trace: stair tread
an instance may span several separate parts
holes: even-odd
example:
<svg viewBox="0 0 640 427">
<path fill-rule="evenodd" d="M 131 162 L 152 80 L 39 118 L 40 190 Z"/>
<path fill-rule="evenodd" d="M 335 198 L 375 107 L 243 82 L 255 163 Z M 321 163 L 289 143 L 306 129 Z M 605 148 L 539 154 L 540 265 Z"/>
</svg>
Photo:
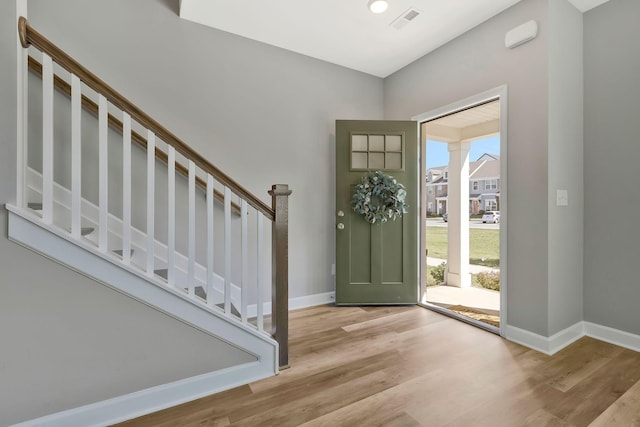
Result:
<svg viewBox="0 0 640 427">
<path fill-rule="evenodd" d="M 29 202 L 27 205 L 28 208 L 34 210 L 42 210 L 42 208 L 43 204 L 40 202 Z"/>
<path fill-rule="evenodd" d="M 206 292 L 203 286 L 195 286 L 194 290 L 194 294 L 206 301 L 207 296 Z M 157 275 L 167 280 L 168 273 L 168 269 L 164 268 L 165 269 L 155 269 L 154 272 Z M 231 304 L 231 313 L 238 318 L 242 317 L 240 312 L 232 302 Z M 215 305 L 223 310 L 224 310 L 224 301 Z M 188 287 L 182 287 L 188 293 Z"/>
<path fill-rule="evenodd" d="M 241 317 L 241 313 L 237 310 L 234 304 L 231 304 L 231 312 L 234 316 Z M 224 303 L 218 303 L 220 304 L 216 304 L 216 306 L 222 309 L 224 309 Z"/>
<path fill-rule="evenodd" d="M 85 236 L 92 233 L 94 230 L 95 232 L 95 227 L 81 227 L 81 235 L 84 236 Z"/>
<path fill-rule="evenodd" d="M 90 234 L 95 231 L 95 227 L 81 227 L 80 233 L 81 231 L 81 236 L 85 236 Z M 71 229 L 68 229 L 69 232 L 71 232 Z"/>
<path fill-rule="evenodd" d="M 116 255 L 122 256 L 123 254 L 123 249 L 117 249 L 112 251 L 114 252 L 112 253 L 118 254 Z M 135 250 L 134 249 L 130 249 L 130 256 L 132 256 L 133 255 Z"/>
<path fill-rule="evenodd" d="M 204 290 L 201 286 L 197 286 L 194 290 L 196 295 L 201 298 L 206 300 L 206 294 Z"/>
<path fill-rule="evenodd" d="M 203 287 L 201 286 L 196 286 L 194 289 L 194 294 L 199 297 L 205 300 L 206 300 L 207 296 L 205 291 Z M 188 292 L 188 287 L 184 287 L 183 289 Z"/>
</svg>

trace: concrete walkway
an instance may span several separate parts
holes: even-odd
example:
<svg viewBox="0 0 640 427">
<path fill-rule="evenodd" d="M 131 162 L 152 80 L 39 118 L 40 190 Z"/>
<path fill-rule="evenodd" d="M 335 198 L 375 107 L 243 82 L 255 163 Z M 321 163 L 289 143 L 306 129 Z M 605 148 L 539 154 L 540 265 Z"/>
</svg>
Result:
<svg viewBox="0 0 640 427">
<path fill-rule="evenodd" d="M 431 286 L 426 288 L 426 294 L 427 302 L 438 305 L 445 308 L 450 306 L 461 305 L 472 308 L 492 314 L 499 314 L 500 308 L 500 292 L 487 289 L 471 287 L 467 288 L 461 288 L 443 285 L 441 286 Z M 501 269 L 477 265 L 469 265 L 470 274 L 477 274 L 481 272 L 499 272 Z M 427 257 L 427 266 L 437 266 L 446 260 L 437 258 Z"/>
<path fill-rule="evenodd" d="M 500 310 L 500 292 L 492 290 L 472 287 L 466 288 L 460 288 L 444 285 L 446 286 L 431 286 L 426 288 L 426 296 L 427 302 L 438 305 L 445 308 L 451 306 L 460 305 L 476 309 L 491 314 L 498 314 Z"/>
</svg>

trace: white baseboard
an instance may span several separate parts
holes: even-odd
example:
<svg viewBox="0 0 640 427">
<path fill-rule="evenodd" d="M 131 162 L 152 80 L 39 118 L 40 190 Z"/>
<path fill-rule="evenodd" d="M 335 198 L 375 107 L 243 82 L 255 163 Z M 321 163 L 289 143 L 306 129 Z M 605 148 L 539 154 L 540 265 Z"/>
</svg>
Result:
<svg viewBox="0 0 640 427">
<path fill-rule="evenodd" d="M 293 310 L 328 304 L 335 302 L 335 292 L 325 292 L 327 293 L 322 293 L 298 297 L 289 299 L 289 310 Z M 248 313 L 248 317 L 255 317 L 257 314 L 257 304 L 252 304 L 247 307 Z M 263 305 L 263 315 L 270 315 L 272 310 L 271 302 L 265 302 Z"/>
<path fill-rule="evenodd" d="M 585 335 L 584 330 L 583 322 L 577 322 L 577 323 L 555 334 L 548 338 L 549 342 L 549 354 L 554 354 L 559 351 L 581 338 Z"/>
<path fill-rule="evenodd" d="M 609 327 L 600 325 L 585 321 L 581 321 L 557 333 L 550 337 L 546 337 L 507 324 L 505 337 L 509 340 L 541 352 L 551 356 L 584 336 L 587 336 L 625 348 L 640 352 L 640 335 L 633 334 Z"/>
<path fill-rule="evenodd" d="M 299 297 L 289 299 L 289 310 L 299 309 L 321 305 L 333 303 L 335 302 L 335 292 L 327 292 L 323 293 Z"/>
<path fill-rule="evenodd" d="M 548 355 L 552 355 L 584 336 L 583 322 L 579 322 L 557 333 L 550 337 L 547 337 L 522 329 L 510 325 L 506 325 L 505 338 L 509 340 L 538 351 Z"/>
<path fill-rule="evenodd" d="M 606 326 L 600 325 L 585 321 L 584 323 L 585 335 L 589 336 L 596 339 L 639 352 L 640 352 L 640 335 L 633 334 Z"/>
<path fill-rule="evenodd" d="M 16 424 L 10 427 L 56 427 L 79 426 L 106 426 L 132 419 L 177 405 L 265 378 L 264 370 L 260 366 L 260 362 L 253 362 L 236 366 L 135 392 L 114 398 L 56 413 Z"/>
</svg>

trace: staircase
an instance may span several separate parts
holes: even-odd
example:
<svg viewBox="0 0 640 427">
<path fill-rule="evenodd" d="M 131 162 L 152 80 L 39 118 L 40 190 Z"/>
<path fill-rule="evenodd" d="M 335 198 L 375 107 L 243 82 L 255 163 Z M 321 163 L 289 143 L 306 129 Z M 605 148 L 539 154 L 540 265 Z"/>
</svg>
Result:
<svg viewBox="0 0 640 427">
<path fill-rule="evenodd" d="M 280 184 L 271 187 L 272 207 L 261 201 L 42 35 L 20 17 L 18 28 L 23 49 L 23 78 L 18 82 L 23 98 L 18 113 L 22 125 L 18 143 L 18 197 L 15 205 L 9 205 L 9 238 L 98 281 L 256 356 L 254 362 L 190 381 L 190 389 L 204 395 L 279 373 L 279 368 L 288 365 L 288 187 Z M 69 414 L 55 415 L 41 425 L 81 424 L 102 411 L 105 422 L 120 412 L 126 417 L 125 399 L 115 400 Z M 195 396 L 177 396 L 186 393 L 184 383 L 174 384 L 162 391 L 152 390 L 129 398 L 156 409 Z M 27 138 L 34 120 L 42 127 L 42 136 Z M 27 69 L 39 79 L 37 85 L 28 83 Z M 30 102 L 36 90 L 42 104 Z M 60 121 L 60 115 L 68 115 L 68 122 Z"/>
</svg>

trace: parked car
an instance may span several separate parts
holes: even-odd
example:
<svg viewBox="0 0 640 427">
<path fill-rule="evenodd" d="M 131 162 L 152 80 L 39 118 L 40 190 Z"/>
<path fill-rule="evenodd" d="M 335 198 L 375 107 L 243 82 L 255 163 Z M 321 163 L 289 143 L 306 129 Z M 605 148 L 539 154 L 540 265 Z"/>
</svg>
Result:
<svg viewBox="0 0 640 427">
<path fill-rule="evenodd" d="M 443 221 L 446 222 L 448 221 L 448 215 L 449 214 L 445 213 L 443 214 L 442 215 Z"/>
<path fill-rule="evenodd" d="M 482 223 L 499 223 L 500 221 L 500 212 L 498 211 L 487 211 L 483 214 L 482 219 Z"/>
</svg>

